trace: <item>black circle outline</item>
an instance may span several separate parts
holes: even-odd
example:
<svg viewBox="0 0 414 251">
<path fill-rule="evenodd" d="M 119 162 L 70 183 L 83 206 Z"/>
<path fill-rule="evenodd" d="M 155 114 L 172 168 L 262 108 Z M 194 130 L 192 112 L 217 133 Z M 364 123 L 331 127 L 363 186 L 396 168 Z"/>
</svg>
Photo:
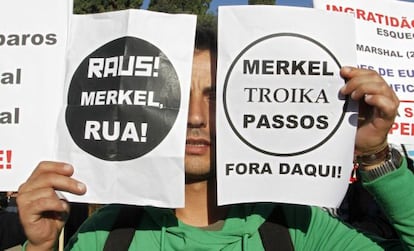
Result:
<svg viewBox="0 0 414 251">
<path fill-rule="evenodd" d="M 248 141 L 239 133 L 234 125 L 231 120 L 227 107 L 227 102 L 226 98 L 227 88 L 228 82 L 232 71 L 239 59 L 251 48 L 262 41 L 276 37 L 280 37 L 285 36 L 295 37 L 307 40 L 315 44 L 321 48 L 330 55 L 340 69 L 341 67 L 340 63 L 331 51 L 319 42 L 307 36 L 300 34 L 286 32 L 288 33 L 276 33 L 265 36 L 260 38 L 256 40 L 251 43 L 240 52 L 236 57 L 232 63 L 226 75 L 223 90 L 223 104 L 226 117 L 229 124 L 233 131 L 240 140 L 248 146 L 253 149 L 259 152 L 269 155 L 283 157 L 294 156 L 303 154 L 311 151 L 319 147 L 327 142 L 335 133 L 338 129 L 342 123 L 345 116 L 345 112 L 348 106 L 348 99 L 346 99 L 342 109 L 342 114 L 337 124 L 333 129 L 333 130 L 325 139 L 313 146 L 307 149 L 301 151 L 289 153 L 277 153 L 264 150 L 252 144 Z"/>
<path fill-rule="evenodd" d="M 76 68 L 71 78 L 67 92 L 67 98 L 65 110 L 65 122 L 66 128 L 74 144 L 80 149 L 92 156 L 101 160 L 108 161 L 118 161 L 118 162 L 135 160 L 144 156 L 148 154 L 158 147 L 165 139 L 170 134 L 172 129 L 176 123 L 180 112 L 179 109 L 176 113 L 174 120 L 166 133 L 161 140 L 157 144 L 147 151 L 140 154 L 136 154 L 131 157 L 131 155 L 124 156 L 123 158 L 114 158 L 100 155 L 90 149 L 90 148 L 80 144 L 75 138 L 73 131 L 70 126 L 68 120 L 68 113 L 70 97 L 70 90 L 72 85 L 73 79 L 85 60 L 89 58 L 93 54 L 102 49 L 102 48 L 120 40 L 125 40 L 130 39 L 143 41 L 159 51 L 159 52 L 164 53 L 161 49 L 151 42 L 141 38 L 133 36 L 123 36 L 111 40 L 100 45 L 81 60 L 79 64 Z M 173 69 L 178 81 L 178 86 L 180 89 L 182 88 L 179 76 L 176 69 L 169 58 L 164 54 L 166 58 L 170 63 L 172 68 Z M 179 101 L 178 110 L 181 105 L 182 99 L 181 91 L 179 91 Z"/>
</svg>

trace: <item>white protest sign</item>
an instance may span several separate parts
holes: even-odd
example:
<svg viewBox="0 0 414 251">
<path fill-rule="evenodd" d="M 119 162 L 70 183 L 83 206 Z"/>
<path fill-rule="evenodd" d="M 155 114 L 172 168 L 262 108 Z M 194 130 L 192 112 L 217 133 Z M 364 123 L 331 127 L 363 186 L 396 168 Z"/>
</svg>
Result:
<svg viewBox="0 0 414 251">
<path fill-rule="evenodd" d="M 339 90 L 345 83 L 338 73 L 342 65 L 355 65 L 354 28 L 352 17 L 348 15 L 336 15 L 318 10 L 305 8 L 253 6 L 219 7 L 219 46 L 217 92 L 217 158 L 218 200 L 219 204 L 267 201 L 317 205 L 334 207 L 339 205 L 346 191 L 352 167 L 354 139 L 357 114 L 356 104 L 339 95 Z"/>
<path fill-rule="evenodd" d="M 404 144 L 414 144 L 414 31 L 414 4 L 406 2 L 385 0 L 381 1 L 366 1 L 350 0 L 345 2 L 338 0 L 314 0 L 314 7 L 334 12 L 340 12 L 351 13 L 355 17 L 356 27 L 356 47 L 359 67 L 373 69 L 380 73 L 396 93 L 400 99 L 399 114 L 389 134 L 388 140 L 393 143 Z"/>
<path fill-rule="evenodd" d="M 143 10 L 127 10 L 89 15 L 73 15 L 68 43 L 67 68 L 64 105 L 59 122 L 59 159 L 71 163 L 75 168 L 74 177 L 86 183 L 88 190 L 84 196 L 66 195 L 69 200 L 83 202 L 139 204 L 166 207 L 182 207 L 184 203 L 184 159 L 185 137 L 194 42 L 196 17 L 192 15 L 176 15 L 152 12 Z"/>
<path fill-rule="evenodd" d="M 67 37 L 67 31 L 69 15 L 72 11 L 72 1 L 41 0 L 33 1 L 11 0 L 3 0 L 0 4 L 0 154 L 0 191 L 16 191 L 19 185 L 25 181 L 39 161 L 53 159 L 55 147 L 54 143 L 57 119 L 61 103 L 64 80 L 64 61 Z"/>
</svg>

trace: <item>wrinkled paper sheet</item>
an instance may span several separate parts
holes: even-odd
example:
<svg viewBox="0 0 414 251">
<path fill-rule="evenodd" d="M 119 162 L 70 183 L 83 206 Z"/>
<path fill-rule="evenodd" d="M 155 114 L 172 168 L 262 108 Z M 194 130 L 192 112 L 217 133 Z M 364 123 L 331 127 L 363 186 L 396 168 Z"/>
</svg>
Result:
<svg viewBox="0 0 414 251">
<path fill-rule="evenodd" d="M 58 159 L 72 164 L 75 169 L 74 177 L 87 185 L 87 193 L 82 196 L 63 194 L 71 201 L 99 203 L 117 203 L 147 205 L 163 207 L 182 207 L 184 203 L 184 159 L 185 137 L 194 42 L 196 17 L 192 15 L 176 15 L 139 10 L 128 10 L 89 15 L 73 15 L 68 43 L 67 67 L 63 103 L 58 125 L 59 138 L 58 145 Z"/>
<path fill-rule="evenodd" d="M 56 129 L 56 124 L 61 104 L 65 71 L 65 54 L 70 13 L 72 13 L 72 1 L 39 0 L 35 1 L 9 0 L 2 0 L 0 4 L 0 191 L 17 191 L 19 185 L 25 181 L 40 161 L 45 160 L 54 160 Z"/>
<path fill-rule="evenodd" d="M 354 35 L 355 31 L 353 18 L 345 14 L 330 13 L 315 9 L 271 6 L 219 7 L 219 46 L 217 92 L 217 154 L 218 204 L 225 204 L 247 202 L 278 202 L 338 207 L 346 191 L 351 173 L 355 132 L 357 120 L 357 105 L 339 94 L 339 90 L 345 83 L 339 74 L 340 66 L 356 65 L 355 39 Z"/>
</svg>

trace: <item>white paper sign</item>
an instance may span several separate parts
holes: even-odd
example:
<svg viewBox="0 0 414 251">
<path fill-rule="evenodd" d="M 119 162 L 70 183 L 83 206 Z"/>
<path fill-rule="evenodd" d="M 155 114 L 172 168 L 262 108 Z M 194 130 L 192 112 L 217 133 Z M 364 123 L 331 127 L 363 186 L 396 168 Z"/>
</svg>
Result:
<svg viewBox="0 0 414 251">
<path fill-rule="evenodd" d="M 388 138 L 390 142 L 400 144 L 414 144 L 414 31 L 414 4 L 406 2 L 385 0 L 381 1 L 365 1 L 351 0 L 346 2 L 338 0 L 314 0 L 314 7 L 334 12 L 340 12 L 351 13 L 355 17 L 357 34 L 356 37 L 356 46 L 359 67 L 373 69 L 380 73 L 396 93 L 400 99 L 399 115 L 390 132 Z"/>
<path fill-rule="evenodd" d="M 175 15 L 138 10 L 127 10 L 93 15 L 74 15 L 72 20 L 68 48 L 64 104 L 59 121 L 59 160 L 70 162 L 75 168 L 74 177 L 86 183 L 89 188 L 85 196 L 66 195 L 70 200 L 84 202 L 137 204 L 164 207 L 182 207 L 184 203 L 184 148 L 193 52 L 196 17 L 191 15 Z"/>
<path fill-rule="evenodd" d="M 334 207 L 339 205 L 347 188 L 352 167 L 354 140 L 356 120 L 356 104 L 339 95 L 339 90 L 345 83 L 338 73 L 342 65 L 355 65 L 356 59 L 354 47 L 354 23 L 351 16 L 334 14 L 306 8 L 251 6 L 219 7 L 219 48 L 217 92 L 217 156 L 218 200 L 219 204 L 267 201 L 317 205 Z"/>
<path fill-rule="evenodd" d="M 19 185 L 25 181 L 40 160 L 54 160 L 56 122 L 60 107 L 62 96 L 65 69 L 64 60 L 66 45 L 69 13 L 73 12 L 71 1 L 40 0 L 34 1 L 10 0 L 2 0 L 0 10 L 0 191 L 16 191 Z"/>
</svg>

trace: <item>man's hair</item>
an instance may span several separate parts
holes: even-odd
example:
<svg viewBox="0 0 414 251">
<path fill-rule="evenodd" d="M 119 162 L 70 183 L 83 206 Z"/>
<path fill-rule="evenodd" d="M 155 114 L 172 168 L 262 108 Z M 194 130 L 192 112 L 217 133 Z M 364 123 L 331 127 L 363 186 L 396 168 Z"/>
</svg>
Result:
<svg viewBox="0 0 414 251">
<path fill-rule="evenodd" d="M 195 43 L 195 48 L 198 49 L 208 49 L 213 52 L 217 53 L 217 18 L 214 16 L 199 16 L 198 18 L 196 30 Z"/>
</svg>

